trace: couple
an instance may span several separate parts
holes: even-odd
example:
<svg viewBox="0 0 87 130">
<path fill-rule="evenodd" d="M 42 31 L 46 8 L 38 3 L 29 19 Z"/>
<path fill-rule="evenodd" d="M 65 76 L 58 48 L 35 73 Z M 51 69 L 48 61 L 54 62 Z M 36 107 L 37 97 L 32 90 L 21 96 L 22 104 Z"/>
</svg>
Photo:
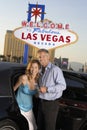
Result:
<svg viewBox="0 0 87 130">
<path fill-rule="evenodd" d="M 37 53 L 39 61 L 37 60 L 33 60 L 28 64 L 25 75 L 21 76 L 18 81 L 15 85 L 14 87 L 14 91 L 19 87 L 16 98 L 22 114 L 23 114 L 28 121 L 29 125 L 29 130 L 55 130 L 56 122 L 57 117 L 59 108 L 58 100 L 62 95 L 63 91 L 66 89 L 66 85 L 64 77 L 62 72 L 61 69 L 50 62 L 50 56 L 48 50 L 44 49 L 40 49 Z M 39 90 L 39 96 L 40 100 L 38 108 L 37 127 L 36 125 L 34 115 L 32 109 L 33 108 L 32 97 L 36 92 L 37 94 L 37 90 Z"/>
</svg>

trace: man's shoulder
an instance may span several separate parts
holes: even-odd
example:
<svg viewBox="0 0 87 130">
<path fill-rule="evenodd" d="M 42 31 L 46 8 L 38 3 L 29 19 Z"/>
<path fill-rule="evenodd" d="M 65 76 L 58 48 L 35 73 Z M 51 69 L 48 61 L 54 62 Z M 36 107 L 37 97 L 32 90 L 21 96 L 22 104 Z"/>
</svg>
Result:
<svg viewBox="0 0 87 130">
<path fill-rule="evenodd" d="M 53 64 L 51 64 L 53 69 L 61 70 L 62 69 L 58 66 L 52 63 Z"/>
</svg>

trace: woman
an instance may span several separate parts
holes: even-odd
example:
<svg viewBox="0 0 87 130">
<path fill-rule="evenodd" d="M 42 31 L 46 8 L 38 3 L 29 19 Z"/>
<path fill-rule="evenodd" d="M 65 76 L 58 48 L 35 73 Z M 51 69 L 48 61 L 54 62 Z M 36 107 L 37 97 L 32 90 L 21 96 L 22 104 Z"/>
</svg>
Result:
<svg viewBox="0 0 87 130">
<path fill-rule="evenodd" d="M 36 89 L 39 76 L 40 64 L 38 60 L 32 60 L 32 62 L 31 60 L 27 66 L 26 71 L 24 75 L 20 76 L 18 81 L 15 85 L 14 87 L 14 91 L 16 91 L 18 87 L 18 89 L 16 97 L 19 107 L 21 112 L 28 121 L 29 126 L 29 130 L 35 130 L 37 129 L 34 116 L 32 109 L 33 107 L 33 103 L 32 98 L 35 93 L 36 95 L 37 90 L 38 89 Z"/>
</svg>

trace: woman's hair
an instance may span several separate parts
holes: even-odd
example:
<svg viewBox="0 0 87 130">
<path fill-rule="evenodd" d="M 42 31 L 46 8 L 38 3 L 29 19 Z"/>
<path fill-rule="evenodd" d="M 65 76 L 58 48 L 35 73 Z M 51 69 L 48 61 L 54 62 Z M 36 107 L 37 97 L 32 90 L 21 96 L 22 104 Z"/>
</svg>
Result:
<svg viewBox="0 0 87 130">
<path fill-rule="evenodd" d="M 41 68 L 41 65 L 39 61 L 40 60 L 34 59 L 32 60 L 28 63 L 28 64 L 25 72 L 28 77 L 29 81 L 32 77 L 32 74 L 30 70 L 33 63 L 36 63 L 37 64 L 39 69 Z M 36 83 L 39 77 L 39 73 L 38 73 L 35 78 Z"/>
</svg>

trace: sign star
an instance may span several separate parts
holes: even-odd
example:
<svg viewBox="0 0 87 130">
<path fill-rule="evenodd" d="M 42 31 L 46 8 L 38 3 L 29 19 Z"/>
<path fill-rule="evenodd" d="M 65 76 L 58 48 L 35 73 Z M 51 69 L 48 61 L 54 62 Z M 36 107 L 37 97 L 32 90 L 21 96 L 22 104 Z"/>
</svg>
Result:
<svg viewBox="0 0 87 130">
<path fill-rule="evenodd" d="M 43 10 L 40 8 L 38 8 L 38 4 L 36 4 L 36 8 L 32 8 L 32 11 L 27 11 L 27 13 L 31 13 L 32 14 L 31 17 L 33 17 L 34 15 L 35 19 L 35 23 L 36 23 L 38 15 L 40 18 L 41 16 L 41 14 L 47 14 L 44 12 L 40 12 Z"/>
</svg>

